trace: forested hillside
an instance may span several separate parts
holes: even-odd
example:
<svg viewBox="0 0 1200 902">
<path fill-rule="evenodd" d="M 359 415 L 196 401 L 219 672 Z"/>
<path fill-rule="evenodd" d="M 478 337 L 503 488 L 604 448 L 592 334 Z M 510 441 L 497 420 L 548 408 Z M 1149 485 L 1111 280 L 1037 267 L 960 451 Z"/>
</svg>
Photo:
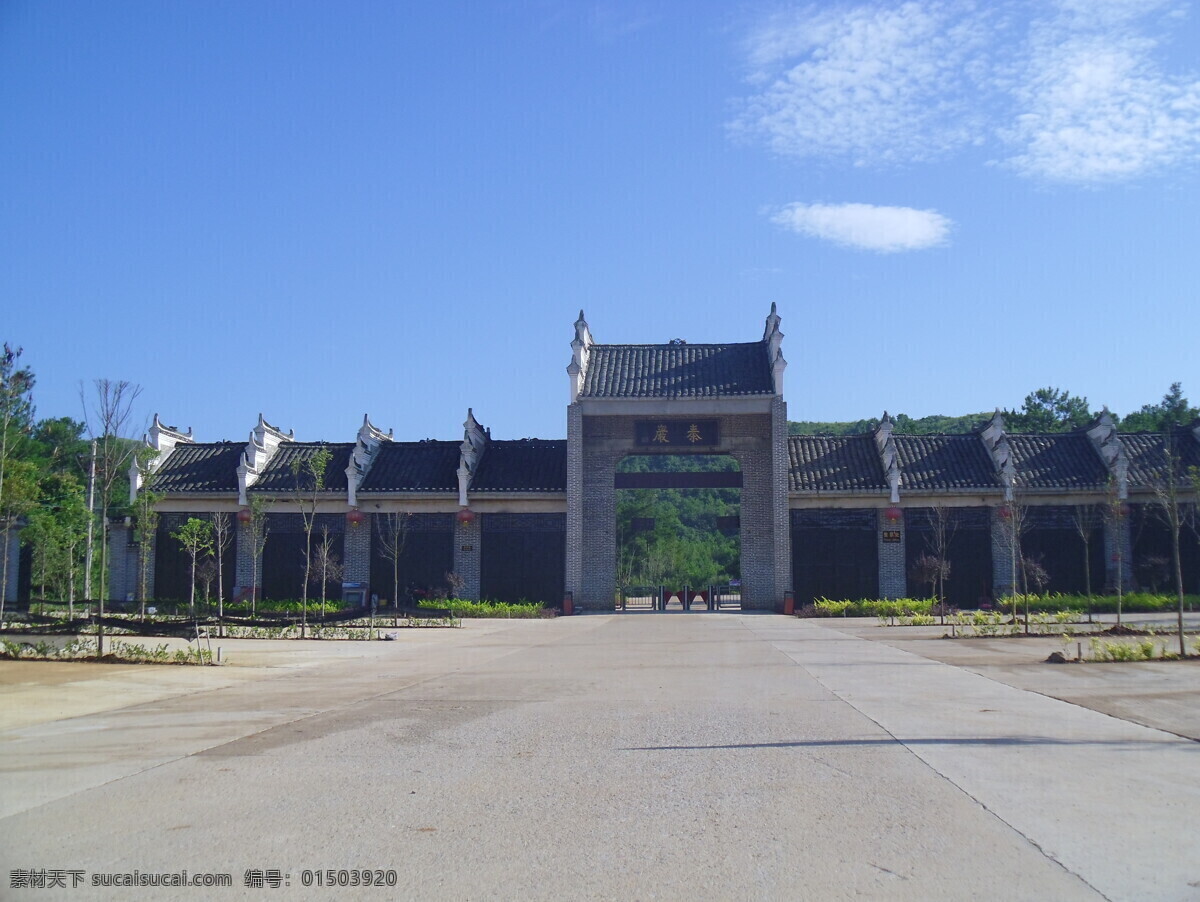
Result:
<svg viewBox="0 0 1200 902">
<path fill-rule="evenodd" d="M 740 489 L 621 489 L 617 493 L 618 582 L 622 585 L 650 585 L 686 583 L 695 586 L 727 583 L 739 576 L 740 540 L 737 528 L 718 530 L 718 518 L 738 516 Z M 627 457 L 619 467 L 619 472 L 702 472 L 738 470 L 736 462 L 731 457 L 710 455 L 643 455 Z"/>
</svg>

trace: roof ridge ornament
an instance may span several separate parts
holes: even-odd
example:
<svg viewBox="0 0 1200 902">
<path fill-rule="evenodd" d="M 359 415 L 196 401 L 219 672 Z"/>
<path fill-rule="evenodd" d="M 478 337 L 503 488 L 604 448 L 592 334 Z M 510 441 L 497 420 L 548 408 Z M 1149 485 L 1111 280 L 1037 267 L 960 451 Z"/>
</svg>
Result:
<svg viewBox="0 0 1200 902">
<path fill-rule="evenodd" d="M 898 449 L 893 435 L 894 421 L 885 409 L 882 417 L 872 433 L 889 488 L 890 503 L 894 504 L 900 501 L 900 493 L 901 469 L 898 458 Z"/>
<path fill-rule="evenodd" d="M 991 418 L 985 426 L 978 430 L 978 434 L 990 456 L 996 473 L 1004 489 L 1004 501 L 1013 502 L 1016 479 L 1016 471 L 1012 448 L 1005 430 L 1005 423 L 1000 409 L 996 408 Z"/>
<path fill-rule="evenodd" d="M 145 447 L 155 452 L 153 456 L 145 458 L 139 463 L 138 455 L 134 455 L 128 474 L 130 482 L 129 500 L 131 504 L 136 500 L 137 493 L 143 484 L 145 475 L 157 470 L 178 444 L 195 444 L 194 435 L 191 427 L 185 432 L 177 427 L 163 424 L 158 413 L 154 413 L 148 433 L 142 436 Z"/>
<path fill-rule="evenodd" d="M 468 489 L 484 454 L 490 433 L 481 426 L 473 415 L 473 408 L 468 408 L 467 418 L 464 423 L 464 439 L 460 446 L 460 462 L 457 472 L 459 487 L 459 505 L 464 508 L 468 506 Z"/>
<path fill-rule="evenodd" d="M 1123 501 L 1128 495 L 1129 460 L 1124 444 L 1121 440 L 1115 421 L 1106 404 L 1096 420 L 1085 429 L 1093 448 L 1096 452 L 1112 478 L 1116 479 L 1118 498 Z"/>
<path fill-rule="evenodd" d="M 997 444 L 1006 434 L 1006 427 L 1001 410 L 997 407 L 989 421 L 978 431 L 990 452 L 994 451 Z"/>
<path fill-rule="evenodd" d="M 237 468 L 239 504 L 244 506 L 248 504 L 247 491 L 257 480 L 263 470 L 273 457 L 282 443 L 295 441 L 294 429 L 285 433 L 279 428 L 268 423 L 260 411 L 255 427 L 251 430 L 247 444 Z"/>
<path fill-rule="evenodd" d="M 590 349 L 594 342 L 582 308 L 578 318 L 574 324 L 575 336 L 571 343 L 572 353 L 572 361 L 567 367 L 570 383 L 570 403 L 575 403 L 582 388 L 590 354 Z"/>
<path fill-rule="evenodd" d="M 363 422 L 357 434 L 355 444 L 345 471 L 347 479 L 347 503 L 352 508 L 357 507 L 357 489 L 369 471 L 381 443 L 393 441 L 393 430 L 389 429 L 386 434 L 371 424 L 368 414 L 364 414 Z"/>
<path fill-rule="evenodd" d="M 781 346 L 784 335 L 780 329 L 781 318 L 778 314 L 776 302 L 772 302 L 769 314 L 766 319 L 763 340 L 767 347 L 768 364 L 771 371 L 774 393 L 779 396 L 783 396 L 783 378 L 787 363 L 782 354 Z"/>
</svg>

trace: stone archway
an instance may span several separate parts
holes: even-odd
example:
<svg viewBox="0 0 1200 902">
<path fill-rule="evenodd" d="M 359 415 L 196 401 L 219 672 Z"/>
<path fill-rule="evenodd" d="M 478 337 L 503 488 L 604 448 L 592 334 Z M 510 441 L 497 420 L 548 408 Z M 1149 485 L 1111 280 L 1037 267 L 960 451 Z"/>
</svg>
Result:
<svg viewBox="0 0 1200 902">
<path fill-rule="evenodd" d="M 782 395 L 783 362 L 778 317 L 772 307 L 763 341 L 743 344 L 689 345 L 679 342 L 662 345 L 601 345 L 593 342 L 582 312 L 576 324 L 575 356 L 568 370 L 572 381 L 572 402 L 568 409 L 567 536 L 567 588 L 579 610 L 612 610 L 616 588 L 616 467 L 630 453 L 681 453 L 728 454 L 737 460 L 742 472 L 741 521 L 743 607 L 772 610 L 781 607 L 791 578 L 787 490 L 786 408 Z"/>
</svg>

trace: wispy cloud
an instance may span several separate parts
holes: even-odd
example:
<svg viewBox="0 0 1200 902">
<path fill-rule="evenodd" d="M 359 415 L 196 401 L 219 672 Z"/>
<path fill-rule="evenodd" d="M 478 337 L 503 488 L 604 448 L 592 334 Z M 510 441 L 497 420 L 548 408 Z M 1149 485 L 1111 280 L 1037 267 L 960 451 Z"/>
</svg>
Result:
<svg viewBox="0 0 1200 902">
<path fill-rule="evenodd" d="M 752 68 L 751 81 L 762 89 L 749 98 L 732 128 L 742 135 L 762 137 L 778 153 L 807 157 L 841 157 L 860 165 L 931 159 L 971 141 L 977 126 L 960 82 L 974 55 L 984 53 L 985 30 L 981 21 L 938 3 L 907 3 L 895 8 L 867 6 L 816 10 L 811 8 L 773 17 L 752 33 L 745 47 Z"/>
<path fill-rule="evenodd" d="M 772 215 L 772 222 L 801 234 L 831 241 L 844 246 L 884 253 L 918 250 L 940 245 L 946 242 L 953 221 L 933 210 L 921 210 L 905 207 L 880 206 L 858 203 L 836 204 L 817 204 L 793 203 Z"/>
<path fill-rule="evenodd" d="M 1123 179 L 1161 169 L 1195 157 L 1200 149 L 1200 80 L 1167 75 L 1157 62 L 1158 42 L 1137 30 L 1138 10 L 1161 3 L 1097 2 L 1091 5 L 1065 4 L 1058 18 L 1033 22 L 1025 68 L 1029 75 L 1014 87 L 1015 113 L 1013 125 L 1000 129 L 1001 137 L 1017 150 L 1007 162 L 1023 174 L 1084 183 Z"/>
<path fill-rule="evenodd" d="M 1037 0 L 978 5 L 967 0 L 913 0 L 900 4 L 807 7 L 767 18 L 751 31 L 744 48 L 752 90 L 729 128 L 739 136 L 761 140 L 779 154 L 873 166 L 931 161 L 978 145 L 1023 175 L 1085 183 L 1133 177 L 1200 157 L 1200 79 L 1166 72 L 1164 42 L 1180 15 L 1174 0 L 1062 0 L 1051 6 Z"/>
</svg>

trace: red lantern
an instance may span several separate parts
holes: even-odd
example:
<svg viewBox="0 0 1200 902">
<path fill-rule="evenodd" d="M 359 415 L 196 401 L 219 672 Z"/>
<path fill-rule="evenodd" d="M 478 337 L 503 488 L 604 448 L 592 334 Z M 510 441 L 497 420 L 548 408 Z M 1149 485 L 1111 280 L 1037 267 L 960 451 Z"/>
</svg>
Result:
<svg viewBox="0 0 1200 902">
<path fill-rule="evenodd" d="M 1123 518 L 1127 517 L 1131 513 L 1131 509 L 1129 505 L 1124 503 L 1118 506 L 1117 515 L 1119 518 Z"/>
<path fill-rule="evenodd" d="M 351 509 L 346 515 L 347 522 L 353 527 L 356 527 L 366 520 L 366 515 L 361 511 L 357 509 Z"/>
<path fill-rule="evenodd" d="M 237 521 L 242 524 L 249 524 L 251 521 L 253 516 L 251 510 L 248 508 L 243 508 L 238 511 L 237 515 Z"/>
<path fill-rule="evenodd" d="M 1005 506 L 1000 507 L 998 513 L 1001 518 L 1007 520 L 1012 517 L 1012 511 L 1009 506 L 1005 505 Z"/>
<path fill-rule="evenodd" d="M 464 525 L 468 525 L 474 522 L 476 516 L 474 512 L 468 508 L 464 507 L 459 510 L 456 516 L 459 523 Z"/>
<path fill-rule="evenodd" d="M 884 513 L 887 520 L 892 523 L 896 523 L 902 518 L 903 514 L 901 509 L 893 506 L 886 509 Z"/>
</svg>

